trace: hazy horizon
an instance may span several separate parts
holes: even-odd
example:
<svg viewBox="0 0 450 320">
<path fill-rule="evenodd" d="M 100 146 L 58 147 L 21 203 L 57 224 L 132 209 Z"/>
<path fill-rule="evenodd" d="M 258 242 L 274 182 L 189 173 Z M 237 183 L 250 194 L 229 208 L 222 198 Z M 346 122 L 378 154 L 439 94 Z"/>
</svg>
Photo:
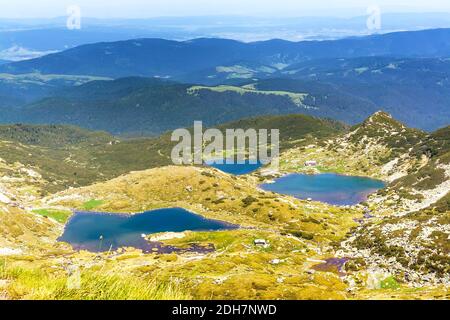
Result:
<svg viewBox="0 0 450 320">
<path fill-rule="evenodd" d="M 354 36 L 362 36 L 378 33 L 443 28 L 450 28 L 450 2 L 441 0 L 428 0 L 426 6 L 420 0 L 377 0 L 338 0 L 333 2 L 318 0 L 313 3 L 305 0 L 241 0 L 219 1 L 193 0 L 107 0 L 42 0 L 38 3 L 30 0 L 19 0 L 12 2 L 0 0 L 0 59 L 11 61 L 26 60 L 88 43 L 119 41 L 140 38 L 159 38 L 182 41 L 200 38 L 213 38 L 230 39 L 247 42 L 281 39 L 292 41 L 315 40 L 331 40 Z M 41 36 L 41 40 L 36 41 L 37 34 Z"/>
<path fill-rule="evenodd" d="M 350 18 L 365 15 L 368 7 L 378 6 L 383 13 L 450 13 L 450 2 L 445 0 L 430 0 L 425 3 L 418 0 L 396 0 L 392 1 L 386 0 L 340 0 L 331 2 L 323 0 L 318 0 L 313 3 L 302 0 L 280 0 L 275 2 L 270 0 L 248 0 L 244 1 L 232 0 L 225 1 L 187 0 L 153 0 L 149 1 L 141 0 L 99 0 L 95 1 L 81 0 L 76 1 L 68 0 L 42 0 L 38 2 L 30 0 L 17 0 L 13 2 L 0 0 L 0 19 L 48 19 L 65 16 L 68 7 L 74 5 L 80 6 L 83 17 L 89 18 L 110 19 L 144 19 L 168 17 L 228 16 L 233 15 L 240 16 L 285 18 L 306 17 L 345 17 Z"/>
<path fill-rule="evenodd" d="M 364 11 L 364 13 L 346 16 L 336 15 L 318 15 L 311 14 L 295 16 L 289 16 L 283 17 L 279 16 L 259 15 L 233 14 L 186 15 L 167 15 L 143 17 L 124 17 L 126 16 L 109 17 L 83 16 L 83 19 L 113 20 L 147 20 L 160 19 L 205 18 L 223 17 L 232 18 L 252 18 L 271 19 L 277 20 L 285 18 L 287 19 L 304 18 L 317 18 L 350 19 L 362 17 L 366 17 L 367 15 Z M 396 11 L 390 12 L 386 12 L 383 14 L 392 15 L 418 15 L 422 14 L 427 15 L 450 15 L 450 10 L 445 12 L 430 11 L 426 12 L 416 12 L 412 11 L 408 12 L 402 12 Z M 0 16 L 0 20 L 41 20 L 66 19 L 67 15 L 62 14 L 62 15 L 46 17 L 31 17 L 15 18 Z"/>
</svg>

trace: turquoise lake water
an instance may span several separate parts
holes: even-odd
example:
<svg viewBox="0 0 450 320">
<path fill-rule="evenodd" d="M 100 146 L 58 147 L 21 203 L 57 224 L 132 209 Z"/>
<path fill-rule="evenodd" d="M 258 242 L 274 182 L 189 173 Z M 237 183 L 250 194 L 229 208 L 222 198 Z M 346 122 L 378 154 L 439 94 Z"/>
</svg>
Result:
<svg viewBox="0 0 450 320">
<path fill-rule="evenodd" d="M 383 181 L 362 177 L 350 176 L 346 176 L 335 174 L 320 174 L 316 175 L 296 174 L 291 174 L 275 180 L 275 183 L 264 184 L 260 186 L 265 190 L 296 197 L 300 199 L 306 199 L 310 198 L 316 201 L 324 202 L 329 204 L 342 206 L 345 205 L 354 205 L 365 201 L 370 194 L 375 192 L 380 189 L 384 188 L 385 184 Z"/>
<path fill-rule="evenodd" d="M 71 218 L 67 224 L 64 232 L 59 241 L 70 243 L 77 250 L 86 250 L 96 252 L 108 251 L 110 249 L 114 250 L 123 247 L 132 247 L 141 249 L 145 252 L 150 252 L 156 249 L 160 252 L 166 253 L 176 251 L 179 249 L 169 246 L 165 246 L 160 243 L 150 243 L 143 238 L 141 234 L 149 234 L 163 232 L 180 232 L 189 230 L 194 231 L 212 231 L 236 229 L 238 226 L 215 220 L 207 219 L 201 216 L 180 208 L 170 208 L 150 211 L 134 215 L 85 212 L 76 212 Z M 183 250 L 188 251 L 209 251 L 214 250 L 214 247 L 201 247 L 194 246 Z"/>
</svg>

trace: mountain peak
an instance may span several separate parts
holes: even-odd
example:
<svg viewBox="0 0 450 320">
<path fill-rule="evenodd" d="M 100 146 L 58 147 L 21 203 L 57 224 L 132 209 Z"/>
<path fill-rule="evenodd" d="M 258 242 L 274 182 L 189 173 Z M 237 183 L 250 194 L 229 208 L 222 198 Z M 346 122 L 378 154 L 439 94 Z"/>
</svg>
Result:
<svg viewBox="0 0 450 320">
<path fill-rule="evenodd" d="M 422 131 L 406 127 L 404 124 L 396 120 L 389 114 L 383 111 L 379 111 L 374 114 L 365 120 L 362 124 L 355 126 L 348 136 L 353 143 L 374 144 L 384 145 L 390 149 L 401 152 L 405 152 L 424 138 L 427 135 Z"/>
<path fill-rule="evenodd" d="M 379 110 L 372 115 L 366 119 L 366 121 L 371 122 L 375 121 L 376 122 L 386 120 L 394 120 L 391 114 L 381 110 Z"/>
<path fill-rule="evenodd" d="M 382 111 L 378 111 L 372 115 L 365 120 L 358 128 L 368 128 L 372 127 L 382 129 L 386 132 L 393 131 L 402 131 L 407 127 L 402 123 L 393 118 L 389 113 Z"/>
</svg>

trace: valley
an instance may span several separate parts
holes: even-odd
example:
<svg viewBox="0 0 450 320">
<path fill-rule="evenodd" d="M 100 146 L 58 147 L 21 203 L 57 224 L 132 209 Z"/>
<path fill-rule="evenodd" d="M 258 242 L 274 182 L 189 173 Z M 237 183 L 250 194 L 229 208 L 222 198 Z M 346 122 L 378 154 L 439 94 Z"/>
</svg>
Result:
<svg viewBox="0 0 450 320">
<path fill-rule="evenodd" d="M 88 182 L 78 175 L 69 181 L 64 170 L 50 183 L 41 162 L 22 163 L 21 153 L 13 160 L 14 152 L 3 160 L 2 177 L 2 234 L 0 276 L 4 295 L 12 299 L 111 298 L 165 299 L 363 299 L 369 295 L 385 299 L 448 299 L 448 220 L 449 210 L 445 184 L 449 176 L 445 173 L 442 181 L 440 168 L 448 165 L 448 135 L 439 131 L 429 134 L 406 127 L 385 113 L 377 113 L 353 128 L 306 116 L 299 116 L 292 122 L 293 116 L 265 117 L 241 120 L 233 125 L 241 127 L 263 125 L 267 121 L 283 128 L 280 173 L 268 172 L 263 168 L 246 175 L 234 176 L 209 167 L 170 166 L 168 162 L 133 162 L 117 156 L 147 146 L 146 154 L 162 152 L 167 137 L 120 141 L 105 133 L 95 133 L 70 127 L 6 127 L 2 129 L 2 148 L 12 148 L 33 155 L 47 156 L 57 161 L 70 154 L 87 159 L 109 159 L 116 169 L 113 173 L 98 166 Z M 161 252 L 146 253 L 132 247 L 96 252 L 74 250 L 69 244 L 57 241 L 73 210 L 133 214 L 158 209 L 176 207 L 188 210 L 204 217 L 238 225 L 240 229 L 219 231 L 181 231 L 146 235 L 146 241 L 153 241 Z M 388 182 L 388 186 L 374 194 L 361 204 L 346 206 L 335 206 L 311 200 L 302 200 L 263 190 L 258 186 L 284 173 L 307 173 L 332 172 L 378 178 Z M 420 188 L 407 180 L 415 174 L 431 180 Z M 327 258 L 345 257 L 343 265 L 326 264 Z M 81 281 L 81 289 L 71 290 L 65 286 L 75 280 Z M 64 168 L 77 168 L 79 161 L 63 161 Z M 318 161 L 316 167 L 304 167 L 305 159 Z M 179 253 L 163 253 L 166 246 L 179 248 Z M 192 246 L 214 250 L 190 252 Z M 17 177 L 9 177 L 8 170 L 15 170 Z M 21 144 L 11 146 L 12 137 Z M 311 129 L 305 130 L 307 123 L 314 123 Z M 23 133 L 10 135 L 10 129 Z M 99 292 L 101 286 L 108 286 L 108 290 Z"/>
</svg>

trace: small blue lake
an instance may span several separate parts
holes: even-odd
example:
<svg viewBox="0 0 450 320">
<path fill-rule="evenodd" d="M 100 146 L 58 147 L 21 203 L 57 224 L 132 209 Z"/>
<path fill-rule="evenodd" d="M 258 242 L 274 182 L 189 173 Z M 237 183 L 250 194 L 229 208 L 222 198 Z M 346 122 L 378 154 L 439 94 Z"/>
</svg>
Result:
<svg viewBox="0 0 450 320">
<path fill-rule="evenodd" d="M 222 164 L 214 163 L 214 160 L 209 161 L 205 162 L 206 165 L 213 167 L 223 172 L 230 174 L 240 176 L 238 175 L 243 175 L 251 173 L 257 170 L 262 167 L 262 163 L 258 161 L 256 163 L 252 163 L 251 164 L 249 160 L 246 160 L 244 164 L 233 163 L 229 164 L 225 163 L 225 159 Z"/>
<path fill-rule="evenodd" d="M 291 174 L 275 180 L 275 182 L 261 185 L 260 187 L 265 190 L 286 195 L 290 195 L 300 199 L 306 199 L 310 198 L 314 200 L 334 205 L 354 205 L 365 201 L 369 195 L 386 186 L 383 181 L 362 177 L 338 175 L 339 174 L 319 174 L 315 175 L 297 174 Z"/>
<path fill-rule="evenodd" d="M 121 247 L 132 247 L 140 249 L 147 252 L 157 251 L 161 253 L 167 253 L 181 251 L 192 251 L 196 252 L 213 251 L 215 247 L 200 247 L 194 245 L 188 248 L 180 249 L 174 247 L 166 246 L 157 242 L 149 242 L 142 237 L 142 234 L 150 234 L 162 232 L 203 231 L 212 231 L 237 229 L 238 226 L 216 220 L 207 219 L 201 216 L 180 208 L 170 208 L 150 211 L 134 215 L 85 212 L 76 212 L 71 218 L 67 224 L 63 235 L 57 240 L 70 243 L 75 250 L 86 250 L 94 252 L 103 252 L 111 249 L 115 250 Z"/>
</svg>

